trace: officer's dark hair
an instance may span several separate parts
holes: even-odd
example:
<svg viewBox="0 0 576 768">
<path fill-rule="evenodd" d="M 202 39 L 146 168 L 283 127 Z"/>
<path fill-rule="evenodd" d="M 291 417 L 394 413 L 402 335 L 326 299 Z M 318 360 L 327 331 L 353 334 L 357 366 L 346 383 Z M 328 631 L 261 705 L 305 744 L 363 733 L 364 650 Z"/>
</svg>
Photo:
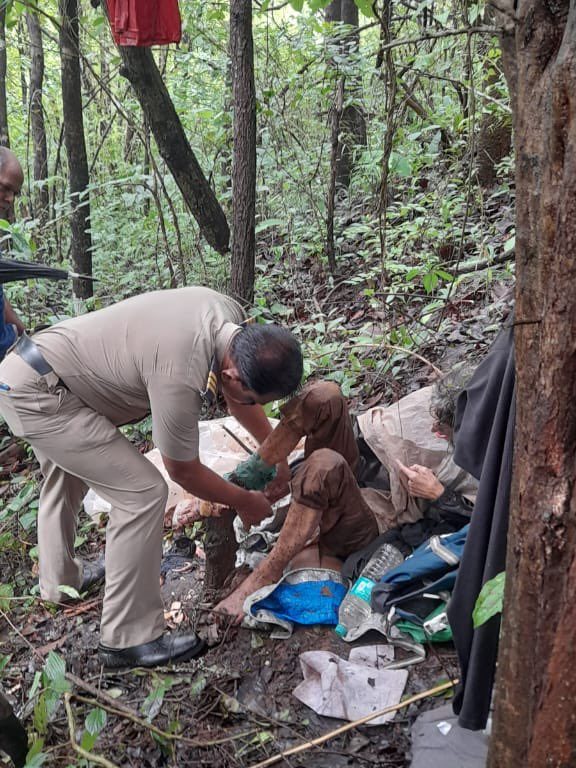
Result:
<svg viewBox="0 0 576 768">
<path fill-rule="evenodd" d="M 299 387 L 303 373 L 303 360 L 300 344 L 290 332 L 281 326 L 270 324 L 253 324 L 244 326 L 233 338 L 230 349 L 230 356 L 238 371 L 241 380 L 245 387 L 260 395 L 274 394 L 279 398 L 290 396 Z"/>
</svg>

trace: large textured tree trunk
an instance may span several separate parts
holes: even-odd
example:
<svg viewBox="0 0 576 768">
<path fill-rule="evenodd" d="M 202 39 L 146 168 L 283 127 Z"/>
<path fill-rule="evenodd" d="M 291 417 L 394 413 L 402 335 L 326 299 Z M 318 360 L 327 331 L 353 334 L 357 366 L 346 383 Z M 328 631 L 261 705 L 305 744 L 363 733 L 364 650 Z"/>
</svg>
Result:
<svg viewBox="0 0 576 768">
<path fill-rule="evenodd" d="M 233 100 L 234 110 L 232 178 L 233 226 L 230 289 L 232 295 L 246 303 L 252 303 L 254 291 L 255 243 L 256 163 L 256 105 L 254 73 L 251 0 L 231 0 L 230 17 L 230 51 L 232 70 Z"/>
<path fill-rule="evenodd" d="M 516 158 L 517 222 L 516 251 L 517 264 L 516 343 L 517 379 L 517 426 L 507 565 L 507 582 L 496 694 L 495 720 L 489 768 L 572 768 L 576 763 L 576 712 L 574 705 L 576 670 L 576 411 L 574 404 L 576 375 L 576 3 L 562 0 L 552 7 L 546 0 L 522 0 L 510 8 L 512 31 L 504 36 L 504 63 L 514 101 Z"/>
<path fill-rule="evenodd" d="M 44 72 L 44 59 L 42 33 L 37 15 L 32 11 L 27 11 L 26 18 L 30 43 L 30 104 L 29 109 L 34 150 L 34 181 L 40 183 L 35 198 L 33 215 L 44 222 L 48 219 L 49 197 L 49 191 L 45 182 L 48 175 L 47 145 L 44 119 L 42 95 Z"/>
<path fill-rule="evenodd" d="M 71 253 L 75 272 L 88 275 L 92 275 L 92 246 L 90 230 L 90 203 L 88 190 L 89 174 L 84 131 L 79 50 L 78 0 L 59 0 L 61 23 L 59 34 L 64 128 L 64 138 L 68 162 L 69 189 L 72 210 L 71 223 Z M 75 279 L 72 284 L 75 298 L 81 301 L 92 295 L 92 281 Z"/>
<path fill-rule="evenodd" d="M 192 150 L 170 96 L 149 48 L 129 47 L 119 47 L 123 65 L 120 73 L 130 81 L 156 141 L 160 153 L 171 172 L 182 194 L 187 206 L 196 220 L 204 237 L 215 250 L 222 254 L 228 251 L 230 234 L 226 217 Z"/>
<path fill-rule="evenodd" d="M 9 137 L 6 84 L 7 68 L 7 57 L 5 27 L 6 7 L 4 3 L 0 3 L 0 146 L 10 147 Z"/>
</svg>

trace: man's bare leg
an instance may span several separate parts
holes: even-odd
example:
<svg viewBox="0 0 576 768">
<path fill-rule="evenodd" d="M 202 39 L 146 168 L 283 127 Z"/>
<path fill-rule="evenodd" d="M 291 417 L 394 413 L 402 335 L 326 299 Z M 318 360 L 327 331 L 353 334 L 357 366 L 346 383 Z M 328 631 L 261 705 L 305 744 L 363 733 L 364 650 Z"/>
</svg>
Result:
<svg viewBox="0 0 576 768">
<path fill-rule="evenodd" d="M 297 470 L 292 485 L 293 499 L 279 537 L 271 552 L 234 592 L 216 606 L 215 611 L 230 614 L 238 624 L 243 616 L 243 605 L 246 597 L 266 585 L 276 583 L 290 563 L 294 566 L 296 557 L 309 557 L 302 553 L 313 539 L 319 546 L 318 563 L 321 556 L 327 555 L 344 558 L 366 545 L 379 534 L 374 516 L 364 501 L 351 469 L 343 456 L 329 449 L 316 450 Z M 324 567 L 334 567 L 334 560 L 330 560 L 332 564 Z"/>
<path fill-rule="evenodd" d="M 322 512 L 301 505 L 297 503 L 292 503 L 278 539 L 271 552 L 256 568 L 234 592 L 215 606 L 215 613 L 225 613 L 231 616 L 234 623 L 239 623 L 244 616 L 243 605 L 246 598 L 251 594 L 266 585 L 276 583 L 281 577 L 286 567 L 295 556 L 302 552 L 306 545 L 314 536 L 318 528 Z"/>
</svg>

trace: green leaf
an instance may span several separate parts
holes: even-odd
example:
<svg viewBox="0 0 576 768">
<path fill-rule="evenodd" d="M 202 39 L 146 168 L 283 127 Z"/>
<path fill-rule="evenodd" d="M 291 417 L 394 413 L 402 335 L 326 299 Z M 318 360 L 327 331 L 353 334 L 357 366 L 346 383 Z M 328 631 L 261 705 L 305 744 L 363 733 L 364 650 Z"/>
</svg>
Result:
<svg viewBox="0 0 576 768">
<path fill-rule="evenodd" d="M 99 708 L 91 710 L 85 720 L 85 727 L 88 732 L 93 735 L 99 734 L 105 726 L 107 721 L 107 715 L 105 711 Z"/>
<path fill-rule="evenodd" d="M 44 740 L 40 738 L 34 741 L 27 754 L 25 768 L 40 768 L 46 760 L 48 756 L 42 753 L 42 749 L 44 744 Z"/>
<path fill-rule="evenodd" d="M 37 510 L 31 510 L 19 516 L 19 520 L 20 524 L 25 531 L 30 530 L 34 525 L 37 519 Z"/>
<path fill-rule="evenodd" d="M 0 610 L 5 612 L 9 610 L 10 606 L 10 598 L 12 598 L 14 594 L 12 585 L 6 584 L 0 584 Z"/>
<path fill-rule="evenodd" d="M 58 587 L 59 591 L 65 594 L 74 599 L 79 599 L 81 596 L 77 589 L 68 585 L 59 585 Z"/>
<path fill-rule="evenodd" d="M 93 748 L 97 740 L 97 734 L 92 734 L 86 730 L 85 730 L 82 735 L 80 743 L 81 747 L 85 750 L 90 752 Z"/>
<path fill-rule="evenodd" d="M 142 704 L 142 709 L 148 720 L 152 721 L 160 711 L 166 691 L 170 689 L 174 683 L 173 678 L 167 677 L 158 679 L 155 686 L 150 692 Z"/>
<path fill-rule="evenodd" d="M 10 661 L 12 657 L 12 654 L 6 654 L 8 655 L 0 654 L 0 677 L 1 677 L 4 670 Z"/>
<path fill-rule="evenodd" d="M 373 0 L 354 0 L 356 5 L 363 15 L 369 18 L 374 17 L 373 4 Z"/>
<path fill-rule="evenodd" d="M 49 681 L 54 682 L 64 678 L 65 677 L 66 667 L 64 659 L 55 652 L 51 650 L 46 660 L 44 671 Z"/>
<path fill-rule="evenodd" d="M 312 11 L 316 12 L 325 8 L 330 4 L 330 0 L 309 0 L 309 6 Z"/>
<path fill-rule="evenodd" d="M 34 707 L 33 724 L 35 730 L 42 735 L 46 733 L 48 722 L 48 714 L 46 696 L 42 694 Z"/>
<path fill-rule="evenodd" d="M 495 577 L 484 584 L 478 597 L 473 613 L 473 620 L 474 628 L 478 628 L 495 615 L 502 612 L 505 581 L 505 572 L 503 571 Z"/>
<path fill-rule="evenodd" d="M 269 219 L 266 219 L 256 224 L 255 230 L 255 234 L 258 234 L 267 229 L 274 227 L 284 226 L 285 222 L 281 219 L 277 218 L 273 218 Z"/>
<path fill-rule="evenodd" d="M 504 247 L 504 252 L 507 253 L 511 252 L 515 247 L 515 235 L 511 237 L 505 242 Z"/>
<path fill-rule="evenodd" d="M 290 0 L 290 4 L 297 12 L 301 12 L 303 8 L 304 2 L 304 0 Z"/>
</svg>

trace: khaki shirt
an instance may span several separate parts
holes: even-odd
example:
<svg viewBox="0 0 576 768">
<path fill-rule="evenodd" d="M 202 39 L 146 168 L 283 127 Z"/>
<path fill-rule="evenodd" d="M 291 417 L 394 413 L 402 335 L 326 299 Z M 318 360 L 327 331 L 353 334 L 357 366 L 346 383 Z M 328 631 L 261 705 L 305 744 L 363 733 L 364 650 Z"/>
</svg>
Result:
<svg viewBox="0 0 576 768">
<path fill-rule="evenodd" d="M 220 362 L 244 317 L 242 308 L 233 300 L 207 288 L 188 287 L 142 294 L 98 311 L 64 321 L 35 335 L 34 340 L 48 362 L 70 390 L 88 406 L 118 425 L 140 420 L 151 412 L 153 440 L 163 455 L 175 460 L 192 460 L 198 456 L 198 423 L 201 406 L 201 393 L 205 387 L 213 356 Z"/>
</svg>

